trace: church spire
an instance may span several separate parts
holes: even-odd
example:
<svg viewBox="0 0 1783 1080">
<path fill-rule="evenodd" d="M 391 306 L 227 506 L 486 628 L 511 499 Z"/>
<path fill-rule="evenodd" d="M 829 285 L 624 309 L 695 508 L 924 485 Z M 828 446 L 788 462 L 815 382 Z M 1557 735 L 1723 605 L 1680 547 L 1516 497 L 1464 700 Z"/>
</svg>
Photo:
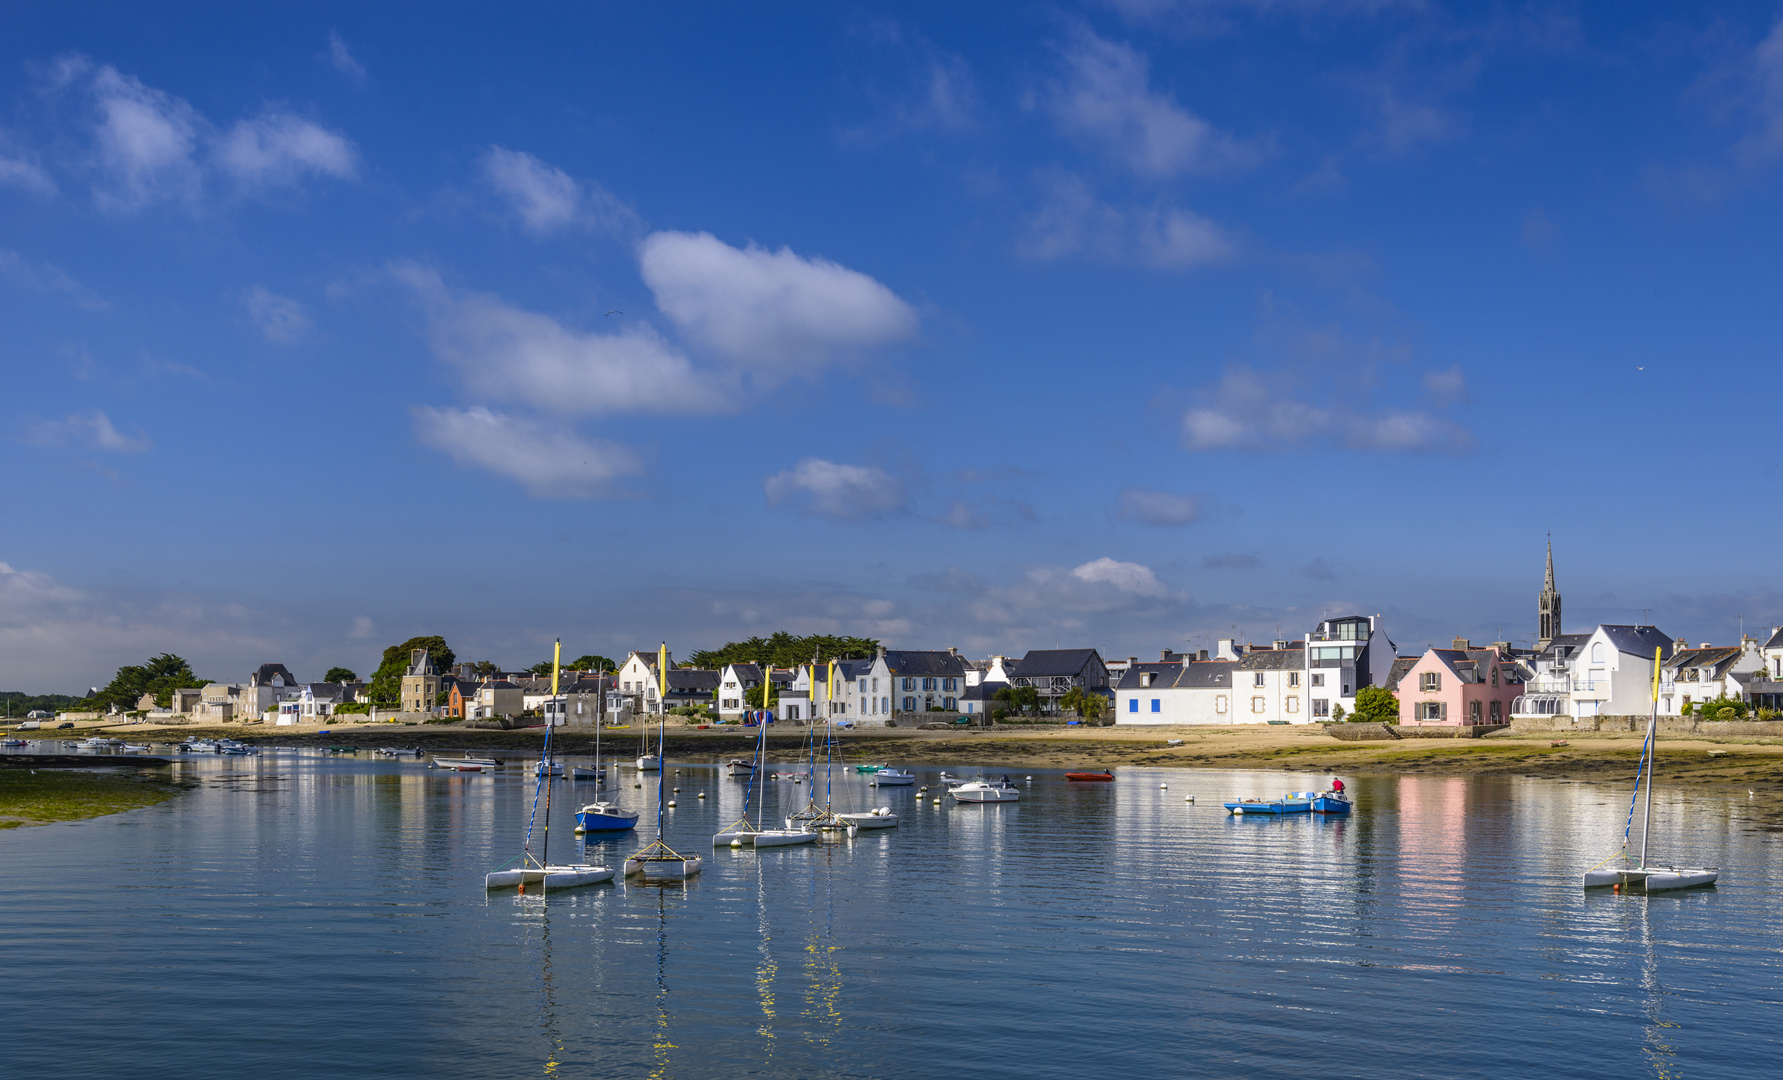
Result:
<svg viewBox="0 0 1783 1080">
<path fill-rule="evenodd" d="M 1545 650 L 1551 643 L 1553 639 L 1561 635 L 1561 597 L 1556 586 L 1552 553 L 1552 541 L 1550 532 L 1547 545 L 1547 559 L 1544 586 L 1538 598 L 1538 650 Z"/>
</svg>

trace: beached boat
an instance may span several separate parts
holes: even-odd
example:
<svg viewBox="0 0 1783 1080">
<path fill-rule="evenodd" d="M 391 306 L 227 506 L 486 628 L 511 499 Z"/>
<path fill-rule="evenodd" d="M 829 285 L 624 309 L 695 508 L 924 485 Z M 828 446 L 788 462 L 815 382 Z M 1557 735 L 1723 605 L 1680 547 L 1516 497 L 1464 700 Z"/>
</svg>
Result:
<svg viewBox="0 0 1783 1080">
<path fill-rule="evenodd" d="M 1345 794 L 1333 790 L 1321 793 L 1312 800 L 1311 810 L 1316 813 L 1339 815 L 1350 813 L 1353 807 L 1351 800 Z"/>
<path fill-rule="evenodd" d="M 123 740 L 99 736 L 91 736 L 77 744 L 82 749 L 108 749 L 112 747 L 123 745 Z"/>
<path fill-rule="evenodd" d="M 26 740 L 13 738 L 0 741 L 0 746 L 7 748 L 23 748 L 28 745 Z"/>
<path fill-rule="evenodd" d="M 596 884 L 610 881 L 616 876 L 613 868 L 587 863 L 552 864 L 548 857 L 550 797 L 553 786 L 549 781 L 552 726 L 547 726 L 541 762 L 535 768 L 535 793 L 528 819 L 523 851 L 515 861 L 519 866 L 505 866 L 486 874 L 486 889 L 516 886 L 524 893 L 527 885 L 536 883 L 543 891 Z M 542 796 L 544 806 L 546 827 L 541 831 L 542 844 L 539 856 L 533 857 L 530 844 Z M 554 648 L 552 675 L 553 704 L 557 704 L 557 696 L 561 647 L 559 642 Z"/>
<path fill-rule="evenodd" d="M 916 778 L 913 773 L 887 766 L 880 769 L 869 782 L 871 786 L 879 787 L 902 786 L 913 786 Z"/>
<path fill-rule="evenodd" d="M 1656 647 L 1653 664 L 1652 709 L 1621 847 L 1617 853 L 1584 873 L 1582 883 L 1585 888 L 1615 887 L 1640 890 L 1648 893 L 1713 885 L 1717 883 L 1720 867 L 1653 865 L 1648 862 L 1652 815 L 1652 783 L 1662 651 Z M 1629 866 L 1629 845 L 1635 806 L 1640 800 L 1644 781 L 1646 793 L 1641 846 L 1637 865 Z M 1620 868 L 1604 866 L 1619 856 L 1623 864 Z"/>
<path fill-rule="evenodd" d="M 983 803 L 995 803 L 1019 801 L 1021 792 L 1005 777 L 997 781 L 973 781 L 949 788 L 948 794 L 958 802 Z"/>
<path fill-rule="evenodd" d="M 1292 793 L 1279 799 L 1261 799 L 1255 798 L 1223 803 L 1228 811 L 1236 815 L 1275 815 L 1312 812 L 1312 803 L 1319 793 L 1302 791 Z"/>
<path fill-rule="evenodd" d="M 871 811 L 862 813 L 843 813 L 836 816 L 859 829 L 872 829 L 896 827 L 899 823 L 899 816 L 889 807 L 881 807 Z"/>
<path fill-rule="evenodd" d="M 1078 782 L 1112 782 L 1115 778 L 1113 772 L 1067 772 L 1064 777 L 1069 781 Z"/>
</svg>

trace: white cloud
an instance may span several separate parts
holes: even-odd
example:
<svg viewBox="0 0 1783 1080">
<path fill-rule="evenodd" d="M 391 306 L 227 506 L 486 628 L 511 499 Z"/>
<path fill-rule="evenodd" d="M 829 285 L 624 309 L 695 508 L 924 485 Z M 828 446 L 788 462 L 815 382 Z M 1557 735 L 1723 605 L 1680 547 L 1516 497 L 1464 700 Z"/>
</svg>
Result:
<svg viewBox="0 0 1783 1080">
<path fill-rule="evenodd" d="M 1137 596 L 1159 597 L 1167 595 L 1168 591 L 1158 580 L 1151 569 L 1141 564 L 1119 561 L 1105 556 L 1078 566 L 1071 571 L 1071 576 L 1081 581 L 1108 585 L 1120 592 Z"/>
<path fill-rule="evenodd" d="M 1211 501 L 1207 496 L 1199 494 L 1177 494 L 1129 487 L 1121 489 L 1114 516 L 1120 520 L 1155 526 L 1175 526 L 1187 524 L 1200 520 L 1209 514 Z"/>
<path fill-rule="evenodd" d="M 367 73 L 363 65 L 354 57 L 345 41 L 337 31 L 331 30 L 329 34 L 328 48 L 325 55 L 332 66 L 340 73 L 357 80 L 363 80 Z"/>
<path fill-rule="evenodd" d="M 107 310 L 111 304 L 73 279 L 58 267 L 50 264 L 33 264 L 14 251 L 0 248 L 0 276 L 38 292 L 64 294 L 80 306 L 92 310 Z"/>
<path fill-rule="evenodd" d="M 908 508 L 909 498 L 904 483 L 877 467 L 842 464 L 809 457 L 799 462 L 793 469 L 772 475 L 763 482 L 769 505 L 795 504 L 807 514 L 844 521 L 852 521 L 900 513 Z"/>
<path fill-rule="evenodd" d="M 0 186 L 11 186 L 42 195 L 55 195 L 58 189 L 54 181 L 44 169 L 28 156 L 7 150 L 5 137 L 0 136 Z"/>
<path fill-rule="evenodd" d="M 356 174 L 356 154 L 350 140 L 315 123 L 270 108 L 254 119 L 238 121 L 218 142 L 214 154 L 221 170 L 242 184 L 252 186 L 292 186 L 311 174 L 351 180 Z"/>
<path fill-rule="evenodd" d="M 563 171 L 527 153 L 492 146 L 483 159 L 482 165 L 485 178 L 508 203 L 528 230 L 539 235 L 570 228 L 593 228 L 614 233 L 626 233 L 637 227 L 637 214 L 599 184 L 581 184 Z"/>
<path fill-rule="evenodd" d="M 145 438 L 127 436 L 117 430 L 104 411 L 95 410 L 90 413 L 72 415 L 63 421 L 35 420 L 25 426 L 24 440 L 37 445 L 58 446 L 72 442 L 100 450 L 125 453 L 137 453 L 147 451 L 153 445 Z"/>
<path fill-rule="evenodd" d="M 1068 175 L 1052 181 L 1041 209 L 1030 221 L 1028 237 L 1017 247 L 1020 254 L 1041 261 L 1080 255 L 1109 262 L 1138 264 L 1160 269 L 1181 269 L 1227 261 L 1235 252 L 1235 244 L 1219 225 L 1188 210 L 1164 204 L 1127 212 L 1101 202 L 1080 178 Z"/>
<path fill-rule="evenodd" d="M 1294 397 L 1300 387 L 1283 373 L 1266 373 L 1242 366 L 1233 366 L 1217 385 L 1203 392 L 1204 403 L 1186 411 L 1182 421 L 1182 445 L 1193 451 L 1236 450 L 1282 450 L 1309 443 L 1335 443 L 1359 450 L 1391 452 L 1463 452 L 1474 447 L 1473 435 L 1462 425 L 1433 411 L 1412 409 L 1359 409 L 1339 403 L 1312 404 Z M 1438 374 L 1438 385 L 1451 384 L 1458 371 Z"/>
<path fill-rule="evenodd" d="M 375 633 L 375 625 L 370 617 L 363 615 L 354 617 L 347 636 L 353 639 L 365 639 L 373 637 Z"/>
<path fill-rule="evenodd" d="M 916 333 L 919 318 L 912 307 L 875 279 L 826 259 L 801 257 L 784 247 L 774 252 L 752 245 L 745 249 L 732 248 L 709 233 L 658 232 L 646 237 L 640 248 L 640 270 L 660 309 L 690 337 L 763 374 L 788 374 L 841 354 L 905 339 Z"/>
<path fill-rule="evenodd" d="M 1149 61 L 1131 47 L 1102 38 L 1087 30 L 1079 30 L 1063 51 L 1068 72 L 1064 82 L 1053 90 L 1049 103 L 1056 121 L 1067 133 L 1104 144 L 1107 150 L 1138 175 L 1152 179 L 1245 168 L 1261 158 L 1260 151 L 1220 131 L 1150 87 Z"/>
<path fill-rule="evenodd" d="M 147 87 L 135 78 L 105 65 L 93 75 L 91 86 L 99 116 L 95 139 L 98 162 L 110 181 L 95 193 L 100 204 L 109 209 L 132 210 L 157 200 L 195 198 L 201 186 L 201 173 L 193 157 L 204 121 L 183 99 Z"/>
<path fill-rule="evenodd" d="M 641 472 L 640 463 L 630 449 L 608 441 L 587 439 L 561 427 L 501 414 L 480 406 L 466 409 L 419 406 L 412 409 L 420 442 L 450 455 L 459 465 L 477 467 L 518 481 L 537 497 L 588 498 L 611 493 L 617 480 Z"/>
<path fill-rule="evenodd" d="M 293 344 L 306 337 L 313 325 L 304 305 L 295 300 L 272 293 L 262 285 L 255 285 L 244 294 L 243 303 L 249 318 L 267 340 L 281 344 Z"/>
<path fill-rule="evenodd" d="M 428 338 L 436 354 L 460 370 L 471 393 L 486 400 L 521 401 L 541 409 L 566 415 L 634 412 L 688 414 L 727 411 L 733 404 L 720 380 L 695 370 L 689 360 L 642 322 L 612 335 L 570 330 L 551 317 L 515 308 L 491 295 L 450 290 L 433 270 L 409 262 L 392 267 L 393 274 L 412 289 L 426 314 Z"/>
</svg>

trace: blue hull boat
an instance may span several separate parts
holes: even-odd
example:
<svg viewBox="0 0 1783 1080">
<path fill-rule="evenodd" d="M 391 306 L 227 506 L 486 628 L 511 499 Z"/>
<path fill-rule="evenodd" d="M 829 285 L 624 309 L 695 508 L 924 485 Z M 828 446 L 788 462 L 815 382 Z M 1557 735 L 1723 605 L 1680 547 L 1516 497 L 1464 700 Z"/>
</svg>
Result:
<svg viewBox="0 0 1783 1080">
<path fill-rule="evenodd" d="M 1317 813 L 1339 815 L 1351 813 L 1352 805 L 1347 797 L 1333 793 L 1327 792 L 1314 799 L 1312 803 L 1312 810 Z"/>
<path fill-rule="evenodd" d="M 1258 814 L 1280 815 L 1311 812 L 1318 793 L 1308 792 L 1294 792 L 1282 798 L 1273 800 L 1259 799 L 1249 799 L 1223 803 L 1229 812 L 1235 815 Z"/>
<path fill-rule="evenodd" d="M 637 811 L 622 809 L 612 805 L 597 804 L 586 807 L 576 814 L 577 825 L 576 831 L 584 833 L 597 832 L 619 832 L 633 830 L 636 826 L 639 816 Z"/>
</svg>

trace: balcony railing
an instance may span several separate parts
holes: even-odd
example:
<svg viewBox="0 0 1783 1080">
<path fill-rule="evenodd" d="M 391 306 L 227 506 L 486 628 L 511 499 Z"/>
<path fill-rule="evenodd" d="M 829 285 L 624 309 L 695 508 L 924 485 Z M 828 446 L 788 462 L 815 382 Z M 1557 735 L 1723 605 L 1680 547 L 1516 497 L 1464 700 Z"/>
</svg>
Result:
<svg viewBox="0 0 1783 1080">
<path fill-rule="evenodd" d="M 1601 689 L 1594 680 L 1587 678 L 1574 678 L 1567 676 L 1547 676 L 1537 678 L 1526 684 L 1526 692 L 1534 694 L 1558 694 L 1607 692 L 1609 688 L 1607 682 Z"/>
</svg>

